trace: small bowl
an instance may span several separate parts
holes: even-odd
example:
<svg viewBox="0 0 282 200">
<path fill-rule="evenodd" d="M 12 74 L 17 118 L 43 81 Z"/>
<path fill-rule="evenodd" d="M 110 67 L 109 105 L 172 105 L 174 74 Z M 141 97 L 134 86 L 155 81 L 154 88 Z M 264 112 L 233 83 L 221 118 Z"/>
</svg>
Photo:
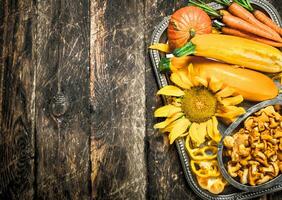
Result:
<svg viewBox="0 0 282 200">
<path fill-rule="evenodd" d="M 250 192 L 254 192 L 265 189 L 269 188 L 277 184 L 282 182 L 282 174 L 279 175 L 273 179 L 265 183 L 255 186 L 253 186 L 242 184 L 231 176 L 229 174 L 226 169 L 224 160 L 223 156 L 223 152 L 225 149 L 223 142 L 224 138 L 233 134 L 241 125 L 245 120 L 247 118 L 251 115 L 265 107 L 272 105 L 282 105 L 282 99 L 281 97 L 277 97 L 277 98 L 259 103 L 252 107 L 248 109 L 246 113 L 242 116 L 240 117 L 228 127 L 224 133 L 222 138 L 218 146 L 218 153 L 217 157 L 218 159 L 219 167 L 223 176 L 230 184 L 239 189 L 242 190 Z"/>
</svg>

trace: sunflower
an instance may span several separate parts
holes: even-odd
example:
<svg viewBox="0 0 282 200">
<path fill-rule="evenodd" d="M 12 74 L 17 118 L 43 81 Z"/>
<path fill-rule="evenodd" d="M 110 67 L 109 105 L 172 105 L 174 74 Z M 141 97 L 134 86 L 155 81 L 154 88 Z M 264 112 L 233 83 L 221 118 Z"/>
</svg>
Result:
<svg viewBox="0 0 282 200">
<path fill-rule="evenodd" d="M 165 117 L 166 119 L 159 123 L 155 124 L 154 128 L 159 129 L 163 132 L 169 132 L 170 145 L 178 138 L 189 134 L 193 142 L 198 147 L 206 141 L 206 137 L 218 142 L 222 138 L 217 128 L 218 124 L 217 118 L 221 118 L 224 122 L 229 123 L 235 120 L 240 115 L 245 113 L 244 108 L 235 106 L 243 101 L 242 95 L 235 95 L 235 90 L 224 85 L 222 81 L 216 78 L 212 77 L 208 80 L 196 75 L 197 74 L 194 70 L 193 64 L 190 64 L 188 67 L 179 69 L 175 71 L 171 74 L 170 79 L 175 85 L 168 85 L 160 89 L 157 93 L 159 95 L 164 95 L 168 97 L 168 104 L 157 109 L 154 114 L 155 117 Z"/>
<path fill-rule="evenodd" d="M 160 89 L 156 94 L 167 96 L 168 104 L 157 109 L 154 113 L 155 117 L 162 117 L 167 119 L 159 123 L 155 124 L 154 128 L 159 129 L 163 132 L 168 132 L 170 144 L 180 137 L 186 137 L 185 142 L 185 146 L 191 159 L 190 166 L 195 175 L 200 186 L 205 189 L 215 194 L 221 193 L 224 189 L 226 182 L 220 173 L 216 157 L 217 155 L 217 145 L 221 139 L 221 135 L 218 129 L 218 117 L 226 123 L 234 121 L 238 116 L 245 113 L 244 108 L 235 106 L 243 101 L 242 95 L 236 95 L 235 90 L 224 85 L 222 81 L 216 78 L 205 79 L 197 75 L 192 64 L 187 67 L 174 70 L 169 79 L 176 85 L 168 85 Z"/>
</svg>

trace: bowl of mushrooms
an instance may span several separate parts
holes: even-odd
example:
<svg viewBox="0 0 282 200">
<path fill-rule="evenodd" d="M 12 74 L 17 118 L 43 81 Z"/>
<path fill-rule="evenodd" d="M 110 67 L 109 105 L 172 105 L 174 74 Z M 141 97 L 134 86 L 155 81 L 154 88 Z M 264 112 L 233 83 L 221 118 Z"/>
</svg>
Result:
<svg viewBox="0 0 282 200">
<path fill-rule="evenodd" d="M 221 171 L 224 177 L 230 184 L 239 189 L 252 192 L 271 187 L 275 185 L 282 180 L 281 174 L 282 170 L 282 100 L 280 99 L 274 99 L 260 103 L 249 109 L 246 113 L 229 126 L 225 132 L 218 147 L 218 160 Z"/>
</svg>

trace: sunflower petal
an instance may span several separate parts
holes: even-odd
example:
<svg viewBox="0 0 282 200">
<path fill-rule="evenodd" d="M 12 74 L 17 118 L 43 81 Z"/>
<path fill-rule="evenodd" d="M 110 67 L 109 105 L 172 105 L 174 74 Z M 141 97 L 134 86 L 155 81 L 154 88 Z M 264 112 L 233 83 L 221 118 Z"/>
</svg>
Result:
<svg viewBox="0 0 282 200">
<path fill-rule="evenodd" d="M 171 105 L 166 105 L 164 106 L 163 106 L 157 109 L 154 113 L 154 117 L 169 117 L 176 113 L 181 112 L 182 108 L 181 110 L 181 107 L 179 107 Z"/>
<path fill-rule="evenodd" d="M 213 139 L 213 126 L 212 119 L 211 119 L 207 121 L 207 133 L 210 138 Z"/>
<path fill-rule="evenodd" d="M 199 132 L 200 136 L 201 134 L 201 139 L 202 137 L 204 141 L 207 135 L 207 124 L 204 122 L 199 124 L 199 130 L 198 128 Z"/>
<path fill-rule="evenodd" d="M 196 75 L 195 80 L 201 84 L 202 85 L 206 87 L 208 87 L 208 81 L 205 79 L 201 77 L 197 76 Z"/>
<path fill-rule="evenodd" d="M 190 133 L 188 132 L 182 134 L 178 137 L 184 137 L 188 135 Z"/>
<path fill-rule="evenodd" d="M 236 118 L 241 115 L 245 113 L 246 112 L 244 108 L 242 107 L 234 107 L 234 109 L 232 110 L 227 111 L 229 112 L 220 113 L 216 113 L 216 116 L 220 117 L 225 118 L 231 119 Z"/>
<path fill-rule="evenodd" d="M 221 135 L 218 129 L 218 122 L 216 117 L 214 115 L 212 118 L 213 130 L 212 139 L 217 142 L 219 142 L 221 139 Z"/>
<path fill-rule="evenodd" d="M 191 86 L 184 83 L 180 77 L 178 73 L 172 73 L 170 77 L 170 79 L 173 83 L 182 88 L 186 89 L 190 89 L 191 87 Z"/>
<path fill-rule="evenodd" d="M 187 70 L 183 69 L 185 70 L 181 69 L 183 70 L 180 70 L 177 72 L 181 78 L 183 82 L 191 87 L 193 86 L 193 85 L 190 79 L 189 79 Z"/>
<path fill-rule="evenodd" d="M 219 111 L 218 109 L 217 113 L 224 113 L 228 112 L 233 111 L 239 107 L 236 106 L 220 106 Z"/>
<path fill-rule="evenodd" d="M 179 88 L 175 86 L 170 85 L 166 85 L 168 86 L 165 86 L 158 91 L 157 94 L 160 95 L 172 96 L 176 96 L 179 97 L 184 95 L 185 93 Z"/>
<path fill-rule="evenodd" d="M 199 84 L 199 83 L 195 78 L 195 73 L 194 68 L 192 63 L 190 63 L 188 67 L 188 76 L 191 81 L 193 85 L 194 86 L 198 86 Z"/>
<path fill-rule="evenodd" d="M 166 118 L 166 120 L 162 122 L 155 124 L 154 127 L 156 129 L 162 129 L 169 125 L 171 123 L 184 115 L 183 113 L 177 113 L 172 116 L 173 117 Z"/>
<path fill-rule="evenodd" d="M 169 133 L 170 133 L 177 122 L 177 121 L 178 120 L 174 121 L 164 128 L 160 130 L 162 133 L 168 132 Z"/>
<path fill-rule="evenodd" d="M 220 101 L 224 106 L 230 106 L 240 104 L 243 100 L 243 96 L 241 95 L 237 95 L 237 96 L 226 98 Z"/>
<path fill-rule="evenodd" d="M 228 125 L 234 122 L 234 120 L 235 122 L 237 118 L 231 118 L 233 119 L 225 118 L 221 118 L 221 120 L 224 124 Z"/>
<path fill-rule="evenodd" d="M 218 98 L 225 98 L 231 96 L 233 93 L 234 95 L 235 89 L 228 87 L 226 87 L 224 88 L 218 92 L 217 92 L 215 96 Z"/>
<path fill-rule="evenodd" d="M 213 92 L 217 92 L 219 90 L 223 87 L 223 82 L 216 78 L 212 76 L 209 82 L 209 87 Z"/>
<path fill-rule="evenodd" d="M 184 133 L 185 133 L 188 127 L 190 126 L 191 122 L 186 118 L 182 118 L 178 120 L 177 120 L 175 125 L 172 129 L 169 135 L 170 144 L 171 144 L 179 137 Z"/>
<path fill-rule="evenodd" d="M 194 123 L 193 122 L 189 130 L 189 135 L 190 135 L 192 140 L 195 144 L 197 147 L 201 145 L 201 144 L 205 142 L 206 130 L 203 130 L 203 127 L 200 127 L 200 124 Z"/>
<path fill-rule="evenodd" d="M 170 53 L 171 51 L 171 50 L 168 44 L 160 43 L 156 43 L 151 45 L 150 44 L 149 48 L 154 50 L 158 50 L 165 53 Z"/>
</svg>

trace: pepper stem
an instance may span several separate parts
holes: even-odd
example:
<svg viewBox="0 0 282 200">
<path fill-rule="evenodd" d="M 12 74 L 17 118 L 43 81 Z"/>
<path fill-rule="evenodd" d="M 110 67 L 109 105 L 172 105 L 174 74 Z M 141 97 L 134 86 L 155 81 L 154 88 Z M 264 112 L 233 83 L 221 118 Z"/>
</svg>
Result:
<svg viewBox="0 0 282 200">
<path fill-rule="evenodd" d="M 161 72 L 165 72 L 170 70 L 170 65 L 171 63 L 170 58 L 163 57 L 163 59 L 162 57 L 159 63 L 159 69 Z"/>
<path fill-rule="evenodd" d="M 195 54 L 195 49 L 196 47 L 191 41 L 187 43 L 182 47 L 178 48 L 173 51 L 174 56 L 179 57 L 193 54 L 194 52 Z"/>
</svg>

